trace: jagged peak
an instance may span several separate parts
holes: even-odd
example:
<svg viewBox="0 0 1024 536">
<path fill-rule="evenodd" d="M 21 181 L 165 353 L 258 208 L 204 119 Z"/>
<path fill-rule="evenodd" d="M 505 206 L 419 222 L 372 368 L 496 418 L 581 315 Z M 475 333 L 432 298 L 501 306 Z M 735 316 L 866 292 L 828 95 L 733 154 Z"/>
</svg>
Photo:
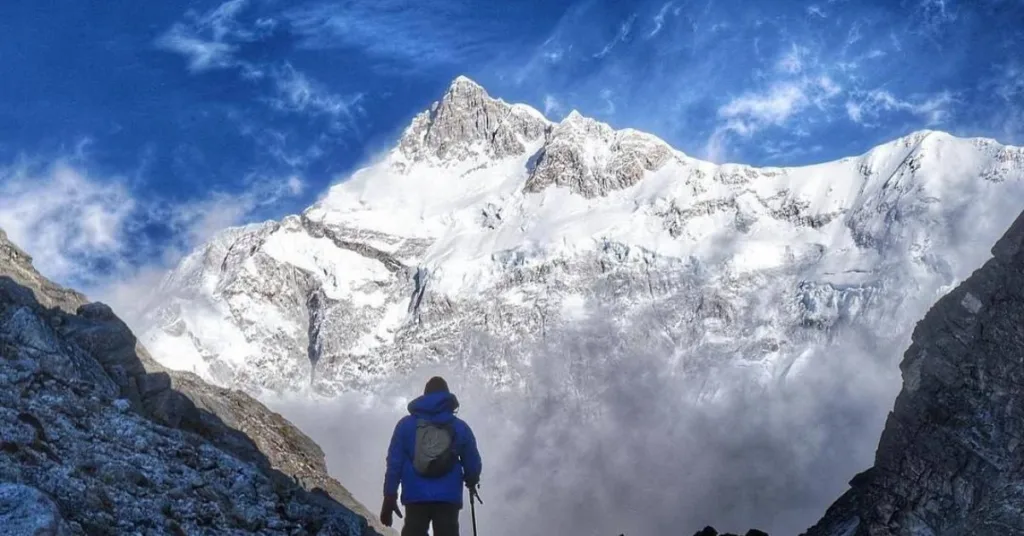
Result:
<svg viewBox="0 0 1024 536">
<path fill-rule="evenodd" d="M 440 100 L 433 103 L 429 110 L 417 115 L 404 133 L 399 143 L 399 150 L 404 157 L 414 161 L 432 157 L 445 161 L 452 160 L 461 161 L 474 155 L 496 158 L 522 154 L 526 151 L 524 143 L 541 138 L 551 123 L 539 112 L 525 105 L 514 105 L 490 96 L 483 87 L 464 75 L 460 75 L 454 79 Z"/>
<path fill-rule="evenodd" d="M 434 102 L 431 107 L 431 113 L 447 106 L 455 106 L 473 108 L 491 104 L 491 105 L 508 106 L 505 102 L 491 97 L 484 87 L 464 75 L 460 75 L 451 82 L 439 101 Z"/>
<path fill-rule="evenodd" d="M 581 121 L 586 119 L 577 109 L 573 109 L 563 118 L 562 123 L 572 123 Z"/>
<path fill-rule="evenodd" d="M 470 92 L 487 94 L 486 90 L 479 84 L 465 75 L 459 75 L 451 82 L 445 94 L 446 96 L 456 94 Z"/>
<path fill-rule="evenodd" d="M 526 191 L 538 191 L 550 184 L 569 185 L 585 195 L 600 195 L 640 180 L 645 171 L 654 171 L 670 159 L 686 156 L 656 135 L 630 128 L 618 129 L 573 109 L 558 122 L 551 121 L 538 111 L 524 104 L 511 104 L 489 95 L 482 85 L 464 75 L 459 75 L 452 80 L 444 94 L 426 111 L 417 116 L 402 136 L 393 168 L 401 172 L 417 161 L 430 160 L 435 167 L 447 167 L 471 160 L 478 160 L 477 165 L 488 166 L 488 161 L 523 155 L 540 147 L 536 162 L 546 165 L 532 166 Z M 847 158 L 863 160 L 865 169 L 878 165 L 888 169 L 893 159 L 923 159 L 941 155 L 944 151 L 933 148 L 934 144 L 967 143 L 986 149 L 1013 152 L 1016 148 L 1000 145 L 997 141 L 984 138 L 961 138 L 942 131 L 922 129 L 870 148 L 862 154 Z M 558 150 L 579 153 L 576 158 L 588 168 L 601 163 L 583 154 L 603 146 L 601 161 L 609 157 L 617 166 L 624 162 L 644 162 L 640 165 L 629 164 L 628 178 L 610 179 L 606 176 L 598 180 L 601 186 L 584 186 L 595 178 L 580 177 L 557 179 L 553 176 L 541 177 Z M 593 172 L 600 176 L 610 173 L 622 175 L 621 166 Z M 727 164 L 726 168 L 758 169 L 745 164 Z M 586 176 L 592 175 L 583 168 L 576 170 Z"/>
</svg>

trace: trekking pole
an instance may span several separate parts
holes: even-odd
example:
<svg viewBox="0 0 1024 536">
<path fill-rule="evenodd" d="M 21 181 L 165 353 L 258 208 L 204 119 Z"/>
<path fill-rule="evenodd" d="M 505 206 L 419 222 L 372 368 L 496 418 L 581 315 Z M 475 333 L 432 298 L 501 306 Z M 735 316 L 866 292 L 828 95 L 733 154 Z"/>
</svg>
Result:
<svg viewBox="0 0 1024 536">
<path fill-rule="evenodd" d="M 477 527 L 475 511 L 475 502 L 479 500 L 482 505 L 483 501 L 479 497 L 478 493 L 475 487 L 472 488 L 470 488 L 470 496 L 471 512 L 473 532 L 474 536 L 477 536 Z"/>
</svg>

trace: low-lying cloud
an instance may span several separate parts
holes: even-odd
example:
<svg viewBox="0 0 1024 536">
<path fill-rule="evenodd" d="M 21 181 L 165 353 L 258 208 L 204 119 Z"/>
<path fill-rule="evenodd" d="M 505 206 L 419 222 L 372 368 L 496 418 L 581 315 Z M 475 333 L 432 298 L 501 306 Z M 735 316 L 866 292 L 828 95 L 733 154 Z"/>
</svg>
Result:
<svg viewBox="0 0 1024 536">
<path fill-rule="evenodd" d="M 775 534 L 795 534 L 810 526 L 845 489 L 849 478 L 870 465 L 882 424 L 900 384 L 895 358 L 903 341 L 865 345 L 854 332 L 838 338 L 833 348 L 816 352 L 800 372 L 761 386 L 739 366 L 684 372 L 686 365 L 673 369 L 666 358 L 674 353 L 668 343 L 655 347 L 606 317 L 591 315 L 592 320 L 567 332 L 553 334 L 532 349 L 524 384 L 512 391 L 494 391 L 470 366 L 488 353 L 500 353 L 505 343 L 480 337 L 461 367 L 431 366 L 394 380 L 383 393 L 370 397 L 350 394 L 328 401 L 274 401 L 270 404 L 314 438 L 326 451 L 330 472 L 374 512 L 379 508 L 386 447 L 396 421 L 405 413 L 404 402 L 421 392 L 423 382 L 432 374 L 444 374 L 462 401 L 461 415 L 475 430 L 485 463 L 481 493 L 486 503 L 476 511 L 482 532 L 498 536 L 529 534 L 629 535 L 688 534 L 708 524 L 740 533 L 754 526 Z M 725 357 L 707 356 L 711 364 Z"/>
</svg>

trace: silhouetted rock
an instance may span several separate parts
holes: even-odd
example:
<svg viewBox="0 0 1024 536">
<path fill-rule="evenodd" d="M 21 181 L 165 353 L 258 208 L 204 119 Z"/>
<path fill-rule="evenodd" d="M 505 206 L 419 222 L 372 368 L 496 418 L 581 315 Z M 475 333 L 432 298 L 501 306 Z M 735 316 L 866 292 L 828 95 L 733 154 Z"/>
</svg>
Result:
<svg viewBox="0 0 1024 536">
<path fill-rule="evenodd" d="M 992 249 L 994 257 L 950 293 L 939 300 L 917 326 L 901 366 L 905 383 L 889 416 L 877 450 L 874 466 L 850 480 L 851 487 L 805 536 L 974 535 L 1024 535 L 1024 464 L 1020 463 L 1024 438 L 1024 213 Z"/>
<path fill-rule="evenodd" d="M 741 536 L 733 533 L 720 533 L 712 527 L 708 526 L 694 534 L 694 536 Z M 768 534 L 759 530 L 753 529 L 746 532 L 744 536 L 769 536 Z"/>
</svg>

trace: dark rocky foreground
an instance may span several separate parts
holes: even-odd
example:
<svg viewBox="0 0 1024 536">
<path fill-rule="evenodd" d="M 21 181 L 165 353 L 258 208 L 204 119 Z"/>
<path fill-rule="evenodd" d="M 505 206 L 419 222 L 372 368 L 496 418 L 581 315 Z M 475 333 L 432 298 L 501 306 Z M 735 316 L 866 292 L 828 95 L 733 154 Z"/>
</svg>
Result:
<svg viewBox="0 0 1024 536">
<path fill-rule="evenodd" d="M 106 305 L 88 302 L 84 296 L 49 282 L 33 269 L 30 257 L 9 242 L 0 230 L 0 532 L 6 535 L 69 534 L 263 534 L 368 536 L 387 531 L 341 485 L 327 474 L 323 453 L 315 443 L 279 415 L 243 393 L 210 386 L 193 375 L 169 371 L 158 365 Z"/>
<path fill-rule="evenodd" d="M 993 257 L 958 287 L 938 301 L 915 329 L 913 341 L 901 364 L 904 385 L 890 413 L 877 450 L 874 466 L 853 478 L 850 490 L 838 499 L 806 536 L 969 535 L 1024 535 L 1024 377 L 1024 213 L 992 249 Z"/>
</svg>

